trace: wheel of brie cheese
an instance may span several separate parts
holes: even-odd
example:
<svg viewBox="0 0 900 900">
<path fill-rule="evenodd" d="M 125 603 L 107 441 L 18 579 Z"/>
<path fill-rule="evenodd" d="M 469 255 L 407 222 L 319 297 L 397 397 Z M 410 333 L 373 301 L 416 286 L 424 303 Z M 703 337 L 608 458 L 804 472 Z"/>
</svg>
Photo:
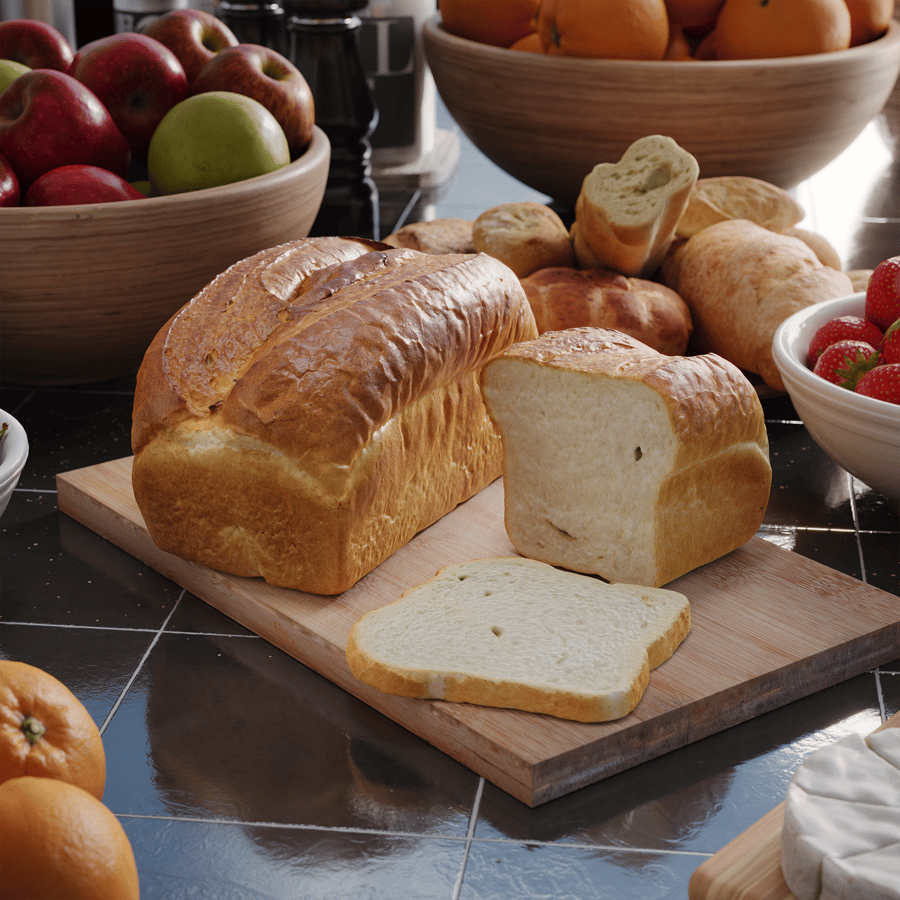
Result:
<svg viewBox="0 0 900 900">
<path fill-rule="evenodd" d="M 782 870 L 786 884 L 798 900 L 900 900 L 900 728 L 888 728 L 865 737 L 852 735 L 814 753 L 795 771 L 786 794 L 784 823 L 781 837 Z"/>
</svg>

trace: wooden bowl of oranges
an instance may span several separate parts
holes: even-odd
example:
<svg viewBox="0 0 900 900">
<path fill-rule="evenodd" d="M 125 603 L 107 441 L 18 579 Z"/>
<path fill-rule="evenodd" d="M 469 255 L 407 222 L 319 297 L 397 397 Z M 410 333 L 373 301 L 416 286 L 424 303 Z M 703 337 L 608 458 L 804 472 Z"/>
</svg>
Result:
<svg viewBox="0 0 900 900">
<path fill-rule="evenodd" d="M 894 0 L 629 0 L 498 0 L 485 14 L 474 0 L 441 0 L 440 13 L 424 23 L 424 46 L 438 91 L 460 128 L 489 159 L 518 180 L 564 204 L 574 204 L 586 174 L 599 162 L 618 162 L 634 140 L 649 134 L 668 135 L 697 158 L 701 177 L 745 174 L 789 189 L 809 177 L 836 158 L 884 108 L 900 71 L 900 22 L 891 20 Z"/>
</svg>

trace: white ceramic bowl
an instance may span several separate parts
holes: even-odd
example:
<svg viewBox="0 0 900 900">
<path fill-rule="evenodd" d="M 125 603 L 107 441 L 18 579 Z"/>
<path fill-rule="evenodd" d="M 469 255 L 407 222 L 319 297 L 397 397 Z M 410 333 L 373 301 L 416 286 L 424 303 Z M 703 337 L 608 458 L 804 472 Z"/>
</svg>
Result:
<svg viewBox="0 0 900 900">
<path fill-rule="evenodd" d="M 784 321 L 776 331 L 773 342 L 774 359 L 796 410 L 814 439 L 833 460 L 867 485 L 900 504 L 900 406 L 854 393 L 831 383 L 813 373 L 805 364 L 810 340 L 818 328 L 830 319 L 845 315 L 864 316 L 865 293 L 858 294 L 823 302 L 797 312 Z"/>
<path fill-rule="evenodd" d="M 0 423 L 8 423 L 8 430 L 6 436 L 0 444 L 0 516 L 5 511 L 12 493 L 18 482 L 28 456 L 28 443 L 26 433 L 22 425 L 13 417 L 4 411 L 0 409 Z"/>
</svg>

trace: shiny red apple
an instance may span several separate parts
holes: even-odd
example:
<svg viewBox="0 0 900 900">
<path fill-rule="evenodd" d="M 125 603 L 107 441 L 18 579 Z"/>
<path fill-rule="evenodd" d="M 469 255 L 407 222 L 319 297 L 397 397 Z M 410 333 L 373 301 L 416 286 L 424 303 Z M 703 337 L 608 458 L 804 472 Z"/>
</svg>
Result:
<svg viewBox="0 0 900 900">
<path fill-rule="evenodd" d="M 192 84 L 191 94 L 213 91 L 227 91 L 251 97 L 268 109 L 279 123 L 286 135 L 292 160 L 304 152 L 312 136 L 314 121 L 314 105 L 312 93 L 304 76 L 290 61 L 273 49 L 261 45 L 242 43 L 219 51 L 203 68 Z"/>
<path fill-rule="evenodd" d="M 1 155 L 0 158 L 0 207 L 11 206 L 19 206 L 21 195 L 18 180 L 10 165 Z"/>
<path fill-rule="evenodd" d="M 51 170 L 40 177 L 26 192 L 24 206 L 54 206 L 101 203 L 145 199 L 144 195 L 121 177 L 102 168 L 86 165 L 68 165 Z"/>
<path fill-rule="evenodd" d="M 188 95 L 188 84 L 184 69 L 175 54 L 157 40 L 139 33 L 123 33 L 100 38 L 81 47 L 76 54 L 69 73 L 86 86 L 100 99 L 135 153 L 145 153 L 155 129 L 169 109 Z"/>
<path fill-rule="evenodd" d="M 203 10 L 189 8 L 172 11 L 150 21 L 141 29 L 142 33 L 159 41 L 168 47 L 180 61 L 184 69 L 190 86 L 200 71 L 213 56 L 226 47 L 238 45 L 238 39 L 227 25 L 215 16 Z"/>
<path fill-rule="evenodd" d="M 73 164 L 97 165 L 123 177 L 127 174 L 130 153 L 128 143 L 99 99 L 84 85 L 66 73 L 45 69 L 37 69 L 19 76 L 0 96 L 0 154 L 5 157 L 18 178 L 21 190 L 25 191 L 44 173 L 64 165 Z"/>
<path fill-rule="evenodd" d="M 68 72 L 74 56 L 73 49 L 63 34 L 51 25 L 42 21 L 27 19 L 11 19 L 0 23 L 0 59 L 16 60 L 32 69 L 45 68 Z"/>
</svg>

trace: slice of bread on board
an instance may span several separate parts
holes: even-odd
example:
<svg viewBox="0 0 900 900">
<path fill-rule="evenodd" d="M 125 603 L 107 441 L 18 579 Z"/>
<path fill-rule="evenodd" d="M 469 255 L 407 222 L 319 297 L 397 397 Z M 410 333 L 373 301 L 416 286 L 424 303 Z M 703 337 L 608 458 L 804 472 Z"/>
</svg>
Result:
<svg viewBox="0 0 900 900">
<path fill-rule="evenodd" d="M 674 591 L 605 582 L 521 557 L 477 560 L 442 568 L 433 579 L 406 592 L 400 599 L 361 618 L 352 629 L 347 648 L 347 660 L 355 678 L 388 694 L 517 709 L 585 722 L 606 721 L 622 717 L 634 709 L 646 689 L 650 671 L 668 659 L 691 630 L 688 598 Z"/>
</svg>

